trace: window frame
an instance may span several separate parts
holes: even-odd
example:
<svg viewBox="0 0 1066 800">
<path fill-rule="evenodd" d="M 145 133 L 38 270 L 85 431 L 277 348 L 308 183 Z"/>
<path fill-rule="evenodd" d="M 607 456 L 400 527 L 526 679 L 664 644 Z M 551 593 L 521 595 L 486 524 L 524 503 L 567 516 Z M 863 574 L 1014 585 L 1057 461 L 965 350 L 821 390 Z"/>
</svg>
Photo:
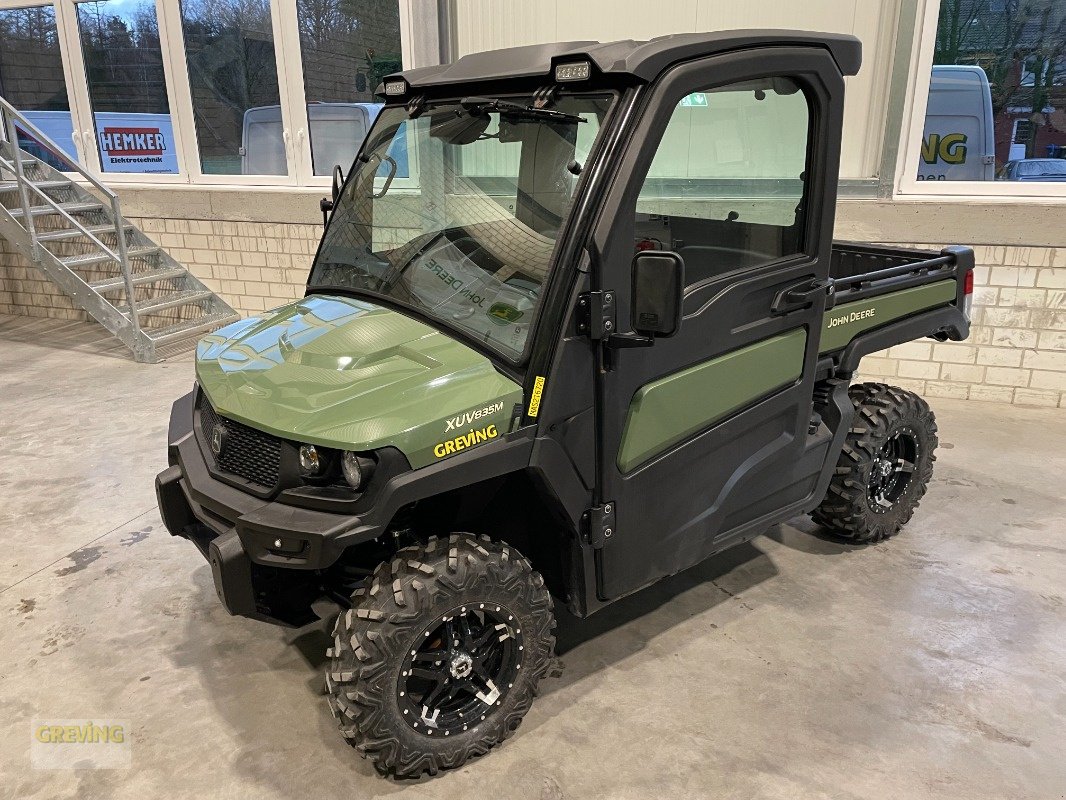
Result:
<svg viewBox="0 0 1066 800">
<path fill-rule="evenodd" d="M 97 143 L 96 123 L 93 113 L 78 19 L 78 0 L 55 0 L 51 4 L 55 9 L 67 82 L 74 131 L 73 136 L 81 165 L 97 178 L 109 184 L 145 183 L 149 179 L 153 184 L 184 185 L 188 183 L 185 168 L 186 142 L 176 122 L 176 97 L 173 71 L 168 54 L 170 44 L 162 17 L 162 0 L 155 0 L 155 5 L 168 107 L 170 111 L 174 144 L 177 149 L 179 171 L 175 174 L 158 174 L 110 172 L 104 170 Z M 12 6 L 26 5 L 15 2 Z"/>
<path fill-rule="evenodd" d="M 941 0 L 917 0 L 919 6 L 916 15 L 916 40 L 911 59 L 910 79 L 907 85 L 910 102 L 909 113 L 905 115 L 906 124 L 902 125 L 896 168 L 894 198 L 900 200 L 920 200 L 949 199 L 953 202 L 983 202 L 990 199 L 1039 201 L 1052 204 L 1066 204 L 1066 182 L 970 181 L 918 181 L 917 175 L 929 96 L 929 84 L 934 55 Z"/>
<path fill-rule="evenodd" d="M 0 0 L 0 10 L 17 10 L 31 8 L 53 7 L 53 9 L 65 86 L 67 93 L 68 110 L 71 115 L 72 127 L 72 139 L 80 165 L 89 170 L 81 143 L 81 132 L 77 123 L 79 118 L 75 107 L 80 100 L 72 89 L 73 59 L 65 38 L 65 29 L 61 14 L 60 2 L 51 0 Z M 6 136 L 6 132 L 0 132 L 0 135 Z M 84 64 L 79 65 L 84 72 Z M 98 165 L 92 168 L 98 171 Z M 64 173 L 73 175 L 78 173 Z"/>
</svg>

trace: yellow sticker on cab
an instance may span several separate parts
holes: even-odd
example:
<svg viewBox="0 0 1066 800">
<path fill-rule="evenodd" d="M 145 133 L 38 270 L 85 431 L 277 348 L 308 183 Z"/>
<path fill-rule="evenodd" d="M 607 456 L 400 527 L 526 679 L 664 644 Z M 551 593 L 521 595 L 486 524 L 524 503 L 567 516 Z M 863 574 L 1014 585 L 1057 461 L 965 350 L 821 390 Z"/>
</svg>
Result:
<svg viewBox="0 0 1066 800">
<path fill-rule="evenodd" d="M 538 414 L 545 381 L 544 376 L 536 376 L 528 408 L 528 416 L 532 418 L 536 418 Z"/>
</svg>

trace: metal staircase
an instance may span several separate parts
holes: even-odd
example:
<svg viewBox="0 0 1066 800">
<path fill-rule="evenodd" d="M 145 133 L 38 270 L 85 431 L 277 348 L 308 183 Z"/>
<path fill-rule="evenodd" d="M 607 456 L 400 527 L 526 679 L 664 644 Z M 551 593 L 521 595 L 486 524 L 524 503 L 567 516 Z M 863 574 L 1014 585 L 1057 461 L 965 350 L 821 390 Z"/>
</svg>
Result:
<svg viewBox="0 0 1066 800">
<path fill-rule="evenodd" d="M 5 100 L 0 99 L 0 234 L 90 315 L 130 348 L 138 362 L 159 361 L 161 348 L 191 340 L 239 318 L 234 310 L 161 248 L 123 218 L 117 195 L 75 163 L 69 162 L 69 172 L 79 174 L 101 197 L 92 194 L 67 175 L 18 147 L 18 132 L 33 139 L 59 156 L 63 150 Z"/>
</svg>

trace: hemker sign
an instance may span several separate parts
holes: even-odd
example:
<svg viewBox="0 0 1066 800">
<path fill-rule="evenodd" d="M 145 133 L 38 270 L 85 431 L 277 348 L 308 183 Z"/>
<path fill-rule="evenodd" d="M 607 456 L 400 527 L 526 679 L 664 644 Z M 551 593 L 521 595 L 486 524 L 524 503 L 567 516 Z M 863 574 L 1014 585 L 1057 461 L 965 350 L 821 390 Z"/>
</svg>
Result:
<svg viewBox="0 0 1066 800">
<path fill-rule="evenodd" d="M 96 118 L 101 165 L 105 172 L 175 174 L 179 172 L 176 149 L 173 143 L 173 126 L 169 115 L 142 113 L 121 114 L 113 113 L 96 113 Z"/>
<path fill-rule="evenodd" d="M 165 138 L 159 128 L 125 127 L 105 127 L 100 133 L 100 152 L 112 163 L 162 163 L 164 153 L 167 149 Z"/>
</svg>

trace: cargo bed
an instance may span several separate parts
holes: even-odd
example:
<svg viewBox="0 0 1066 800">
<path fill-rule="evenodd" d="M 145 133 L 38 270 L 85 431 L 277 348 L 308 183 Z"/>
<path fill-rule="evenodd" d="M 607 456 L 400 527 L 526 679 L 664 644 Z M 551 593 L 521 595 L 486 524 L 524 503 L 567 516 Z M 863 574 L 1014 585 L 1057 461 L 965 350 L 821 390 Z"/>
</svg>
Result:
<svg viewBox="0 0 1066 800">
<path fill-rule="evenodd" d="M 965 339 L 969 328 L 969 298 L 972 292 L 973 251 L 964 247 L 950 247 L 937 252 L 846 242 L 834 242 L 831 256 L 829 297 L 823 325 L 820 352 L 833 358 L 844 371 L 854 370 L 861 356 L 928 335 L 941 341 Z"/>
</svg>

